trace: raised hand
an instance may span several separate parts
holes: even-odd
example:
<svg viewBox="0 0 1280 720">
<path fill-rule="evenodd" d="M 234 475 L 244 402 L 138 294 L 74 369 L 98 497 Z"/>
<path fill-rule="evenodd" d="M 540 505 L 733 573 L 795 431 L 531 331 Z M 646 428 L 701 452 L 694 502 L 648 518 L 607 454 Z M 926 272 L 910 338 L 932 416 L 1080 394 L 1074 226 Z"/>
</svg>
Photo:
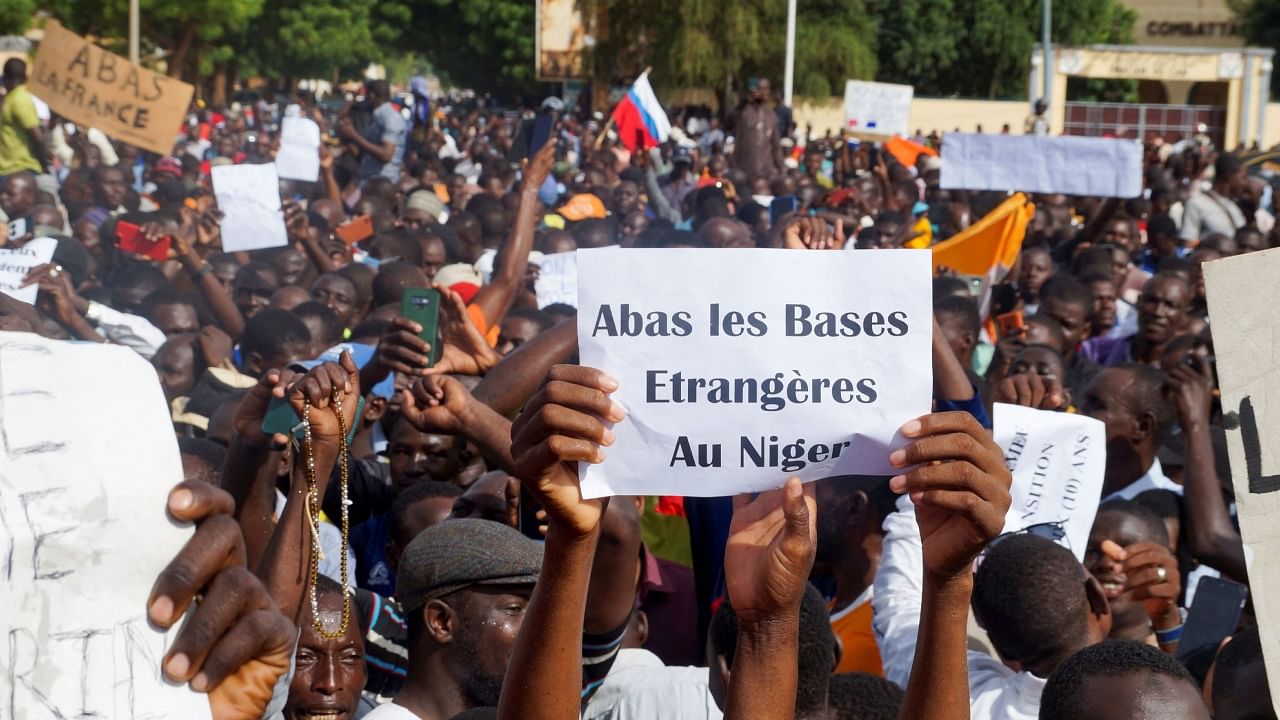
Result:
<svg viewBox="0 0 1280 720">
<path fill-rule="evenodd" d="M 834 225 L 830 225 L 822 218 L 814 216 L 798 215 L 788 221 L 783 231 L 784 247 L 788 249 L 843 249 L 846 243 L 843 218 L 837 218 Z"/>
<path fill-rule="evenodd" d="M 601 447 L 612 444 L 614 437 L 607 424 L 620 422 L 626 417 L 621 407 L 609 397 L 618 388 L 618 382 L 601 371 L 589 367 L 558 365 L 549 370 L 547 381 L 512 425 L 512 453 L 518 477 L 547 513 L 549 525 L 580 536 L 590 535 L 598 527 L 602 511 L 602 501 L 583 499 L 578 480 L 578 462 L 599 463 L 606 457 Z"/>
<path fill-rule="evenodd" d="M 1121 563 L 1126 580 L 1124 589 L 1134 601 L 1142 602 L 1150 618 L 1157 626 L 1172 616 L 1175 625 L 1179 622 L 1177 603 L 1181 590 L 1181 583 L 1177 560 L 1167 547 L 1151 542 L 1141 542 L 1125 547 L 1107 539 L 1100 545 L 1100 550 L 1114 561 Z"/>
<path fill-rule="evenodd" d="M 985 429 L 966 411 L 930 414 L 904 424 L 900 432 L 913 442 L 889 455 L 890 464 L 898 468 L 913 468 L 890 479 L 890 488 L 897 493 L 910 493 L 923 543 L 924 562 L 926 570 L 942 577 L 951 577 L 971 572 L 973 559 L 1003 530 L 1005 516 L 1011 504 L 1010 487 L 1012 478 L 1005 465 L 1003 453 Z"/>
<path fill-rule="evenodd" d="M 522 161 L 522 177 L 524 178 L 522 187 L 531 189 L 535 192 L 543 183 L 549 175 L 554 165 L 558 142 L 557 138 L 552 137 L 540 148 L 531 160 Z"/>
<path fill-rule="evenodd" d="M 1215 384 L 1212 372 L 1207 361 L 1196 354 L 1188 354 L 1183 361 L 1168 371 L 1168 385 L 1173 391 L 1173 397 L 1180 420 L 1185 423 L 1192 420 L 1208 420 L 1212 411 Z"/>
<path fill-rule="evenodd" d="M 189 684 L 193 691 L 208 693 L 213 719 L 247 720 L 261 717 L 281 676 L 289 669 L 297 629 L 276 607 L 260 581 L 245 566 L 245 549 L 239 526 L 231 516 L 235 503 L 227 492 L 206 483 L 188 481 L 175 486 L 168 499 L 168 511 L 175 520 L 196 523 L 197 531 L 157 578 L 146 605 L 151 623 L 164 630 L 173 626 L 195 601 L 196 607 L 177 634 L 162 662 L 163 673 L 172 681 Z"/>
<path fill-rule="evenodd" d="M 401 415 L 422 433 L 459 434 L 468 425 L 473 397 L 464 385 L 452 377 L 441 375 L 435 375 L 415 380 L 411 387 L 402 391 Z"/>
<path fill-rule="evenodd" d="M 272 444 L 273 438 L 262 432 L 261 427 L 272 398 L 283 399 L 289 386 L 296 377 L 294 371 L 286 369 L 272 369 L 263 374 L 256 385 L 251 388 L 238 405 L 232 421 L 237 436 L 242 443 L 255 448 L 265 448 Z M 288 440 L 281 438 L 274 438 L 282 444 Z"/>
<path fill-rule="evenodd" d="M 484 375 L 500 361 L 501 357 L 489 343 L 469 316 L 465 302 L 459 294 L 441 286 L 434 286 L 441 292 L 441 309 L 439 327 L 440 339 L 443 343 L 441 358 L 434 367 L 424 370 L 431 374 L 444 374 Z"/>
<path fill-rule="evenodd" d="M 339 363 L 324 363 L 313 368 L 303 376 L 294 379 L 285 391 L 285 396 L 299 417 L 309 417 L 312 441 L 336 448 L 339 444 L 341 433 L 335 411 L 340 403 L 343 420 L 348 431 L 355 425 L 358 419 L 356 415 L 360 396 L 360 383 L 358 369 L 348 352 L 343 351 Z M 305 414 L 304 407 L 308 403 L 312 410 Z"/>
<path fill-rule="evenodd" d="M 816 508 L 812 484 L 805 486 L 794 476 L 781 488 L 760 494 L 753 499 L 749 494 L 736 495 L 724 562 L 726 586 L 732 606 L 744 623 L 752 623 L 786 613 L 794 614 L 800 605 L 816 552 Z"/>
<path fill-rule="evenodd" d="M 995 402 L 1009 403 L 1037 409 L 1054 410 L 1061 408 L 1067 403 L 1066 392 L 1056 378 L 1043 376 L 1030 372 L 1005 377 L 996 387 L 994 395 Z"/>
</svg>

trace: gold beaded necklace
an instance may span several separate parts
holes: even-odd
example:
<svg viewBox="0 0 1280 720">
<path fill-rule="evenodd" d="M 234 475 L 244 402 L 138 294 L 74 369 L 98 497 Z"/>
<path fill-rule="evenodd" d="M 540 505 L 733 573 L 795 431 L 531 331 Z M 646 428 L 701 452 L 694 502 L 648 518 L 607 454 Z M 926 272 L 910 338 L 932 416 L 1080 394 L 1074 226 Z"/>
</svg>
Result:
<svg viewBox="0 0 1280 720">
<path fill-rule="evenodd" d="M 311 406 L 309 402 L 304 403 L 303 418 L 306 470 L 308 519 L 312 536 L 312 544 L 309 566 L 310 603 L 312 614 L 313 627 L 320 636 L 326 639 L 338 639 L 345 635 L 349 626 L 351 611 L 351 597 L 347 590 L 349 582 L 348 552 L 349 544 L 349 507 L 347 426 L 341 407 L 341 391 L 336 386 L 333 390 L 332 402 L 339 428 L 339 460 L 342 513 L 341 522 L 340 572 L 343 599 L 340 626 L 336 631 L 329 630 L 320 616 L 317 591 L 317 580 L 320 562 L 324 559 L 320 544 L 319 530 L 322 499 L 319 495 L 316 477 L 314 449 L 309 418 Z"/>
</svg>

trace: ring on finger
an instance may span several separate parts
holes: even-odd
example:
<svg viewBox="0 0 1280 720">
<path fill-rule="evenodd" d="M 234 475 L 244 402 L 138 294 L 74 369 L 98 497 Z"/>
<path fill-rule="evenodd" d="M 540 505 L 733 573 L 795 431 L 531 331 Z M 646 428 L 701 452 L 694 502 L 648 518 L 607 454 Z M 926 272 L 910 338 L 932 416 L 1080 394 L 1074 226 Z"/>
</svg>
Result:
<svg viewBox="0 0 1280 720">
<path fill-rule="evenodd" d="M 1167 569 L 1163 566 L 1158 566 L 1156 570 L 1157 576 L 1158 581 L 1162 583 L 1166 580 L 1167 576 Z"/>
</svg>

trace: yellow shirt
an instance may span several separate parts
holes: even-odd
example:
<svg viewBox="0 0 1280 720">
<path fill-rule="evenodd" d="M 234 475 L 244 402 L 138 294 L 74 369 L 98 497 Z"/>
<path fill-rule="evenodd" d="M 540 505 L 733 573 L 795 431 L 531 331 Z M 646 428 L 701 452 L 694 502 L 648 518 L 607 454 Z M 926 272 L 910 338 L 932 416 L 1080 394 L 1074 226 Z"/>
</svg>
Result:
<svg viewBox="0 0 1280 720">
<path fill-rule="evenodd" d="M 42 171 L 40 164 L 31 152 L 29 131 L 39 125 L 39 119 L 30 94 L 25 84 L 8 91 L 0 105 L 0 176 L 12 174 L 24 170 L 28 170 L 38 173 Z"/>
<path fill-rule="evenodd" d="M 883 677 L 884 673 L 881 657 L 872 626 L 873 612 L 871 597 L 873 588 L 869 587 L 854 603 L 842 610 L 833 613 L 831 617 L 832 630 L 840 639 L 842 646 L 842 655 L 835 672 L 840 673 L 861 672 Z"/>
</svg>

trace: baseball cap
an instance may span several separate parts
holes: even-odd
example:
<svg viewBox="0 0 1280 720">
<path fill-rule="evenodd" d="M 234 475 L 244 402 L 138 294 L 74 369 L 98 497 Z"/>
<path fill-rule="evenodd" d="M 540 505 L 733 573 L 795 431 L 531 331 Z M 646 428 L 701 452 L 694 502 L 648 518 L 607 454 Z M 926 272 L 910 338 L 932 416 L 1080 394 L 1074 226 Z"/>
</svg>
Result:
<svg viewBox="0 0 1280 720">
<path fill-rule="evenodd" d="M 574 196 L 563 206 L 557 212 L 567 220 L 574 222 L 590 218 L 606 218 L 606 212 L 602 201 L 595 195 L 588 193 L 583 193 Z"/>
<path fill-rule="evenodd" d="M 153 171 L 153 174 L 157 176 L 164 175 L 169 175 L 176 179 L 181 179 L 182 175 L 182 165 L 177 159 L 171 156 L 165 156 L 156 161 Z"/>
<path fill-rule="evenodd" d="M 405 613 L 415 611 L 430 601 L 474 585 L 531 585 L 536 583 L 542 562 L 542 545 L 508 526 L 488 520 L 464 518 L 447 520 L 420 532 L 402 553 L 396 580 L 396 597 Z"/>
</svg>

